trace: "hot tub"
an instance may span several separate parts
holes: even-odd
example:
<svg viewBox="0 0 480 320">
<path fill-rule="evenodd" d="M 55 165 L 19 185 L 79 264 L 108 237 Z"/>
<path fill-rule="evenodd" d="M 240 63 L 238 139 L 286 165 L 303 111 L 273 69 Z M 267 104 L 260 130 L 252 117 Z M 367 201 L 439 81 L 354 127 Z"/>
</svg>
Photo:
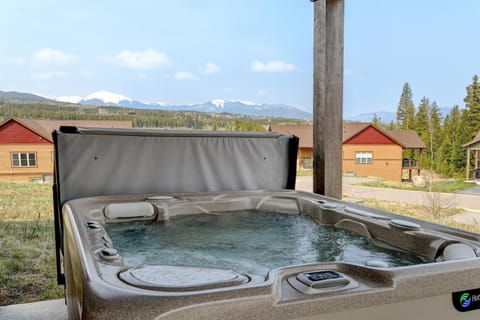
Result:
<svg viewBox="0 0 480 320">
<path fill-rule="evenodd" d="M 155 173 L 153 161 L 147 172 L 116 170 L 137 157 L 122 141 L 132 139 L 139 145 L 162 145 L 157 151 L 147 148 L 146 155 L 161 161 L 172 134 L 127 131 L 117 132 L 66 128 L 56 134 L 57 158 L 55 194 L 57 209 L 57 239 L 59 259 L 59 281 L 65 280 L 67 301 L 70 318 L 97 319 L 351 319 L 478 319 L 480 303 L 479 235 L 401 216 L 314 194 L 285 189 L 291 185 L 292 157 L 274 157 L 270 152 L 276 148 L 289 150 L 289 141 L 280 136 L 229 136 L 190 137 L 174 135 L 175 145 L 194 140 L 196 144 L 207 138 L 207 145 L 232 144 L 231 148 L 255 150 L 248 156 L 261 163 L 273 158 L 275 171 L 266 172 L 272 178 L 264 182 L 263 172 L 252 175 L 248 181 L 252 187 L 275 183 L 266 187 L 248 191 L 238 173 L 226 173 L 232 190 L 210 191 L 215 188 L 196 178 L 190 186 L 178 186 L 184 182 L 165 183 L 161 178 L 167 171 L 160 165 L 160 176 Z M 209 181 L 215 176 L 221 181 L 225 176 L 203 164 L 204 170 L 210 170 Z M 74 152 L 75 146 L 84 142 L 91 147 Z M 114 155 L 117 160 L 114 171 L 107 165 Z M 193 179 L 188 174 L 179 180 Z M 110 177 L 114 172 L 124 178 Z M 268 148 L 280 142 L 280 147 Z M 136 179 L 138 175 L 143 177 L 143 182 Z M 111 185 L 112 180 L 123 183 Z M 69 157 L 78 161 L 69 163 Z"/>
</svg>

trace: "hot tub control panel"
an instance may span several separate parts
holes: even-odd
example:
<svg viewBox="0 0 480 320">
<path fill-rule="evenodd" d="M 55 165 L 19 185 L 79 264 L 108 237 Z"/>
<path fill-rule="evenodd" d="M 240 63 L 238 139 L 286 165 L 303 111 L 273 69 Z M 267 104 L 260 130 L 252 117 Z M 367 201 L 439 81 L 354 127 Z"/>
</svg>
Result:
<svg viewBox="0 0 480 320">
<path fill-rule="evenodd" d="M 319 271 L 315 272 L 310 272 L 300 274 L 303 275 L 308 279 L 314 282 L 327 280 L 334 279 L 343 278 L 342 275 L 337 272 L 331 271 Z"/>
<path fill-rule="evenodd" d="M 310 271 L 299 273 L 295 276 L 290 276 L 287 280 L 292 287 L 304 294 L 317 294 L 332 291 L 349 289 L 357 287 L 358 285 L 353 279 L 339 272 L 331 270 L 317 270 L 313 271 Z"/>
<path fill-rule="evenodd" d="M 337 272 L 333 271 L 325 270 L 321 270 L 323 271 L 305 272 L 301 273 L 297 275 L 297 279 L 304 284 L 312 288 L 327 288 L 343 286 L 347 285 L 350 281 L 343 276 L 343 275 Z"/>
</svg>

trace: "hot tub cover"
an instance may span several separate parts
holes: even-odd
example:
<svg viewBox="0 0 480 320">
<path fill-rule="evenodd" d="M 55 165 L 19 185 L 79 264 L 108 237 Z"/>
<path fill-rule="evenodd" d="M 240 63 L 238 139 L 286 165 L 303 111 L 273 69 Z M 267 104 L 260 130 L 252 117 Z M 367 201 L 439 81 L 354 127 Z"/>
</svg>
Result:
<svg viewBox="0 0 480 320">
<path fill-rule="evenodd" d="M 63 127 L 53 134 L 56 153 L 56 183 L 59 188 L 60 203 L 76 198 L 101 195 L 182 192 L 198 192 L 265 189 L 293 189 L 295 184 L 295 169 L 298 138 L 272 133 L 250 133 L 203 131 L 173 131 L 126 129 L 110 129 Z"/>
</svg>

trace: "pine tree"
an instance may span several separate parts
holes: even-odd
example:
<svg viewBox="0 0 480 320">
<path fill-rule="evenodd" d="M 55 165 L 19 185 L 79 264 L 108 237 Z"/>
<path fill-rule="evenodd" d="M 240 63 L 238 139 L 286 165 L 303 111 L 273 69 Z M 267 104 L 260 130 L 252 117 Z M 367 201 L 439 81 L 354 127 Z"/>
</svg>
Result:
<svg viewBox="0 0 480 320">
<path fill-rule="evenodd" d="M 467 109 L 463 109 L 461 116 L 461 131 L 460 142 L 462 145 L 470 141 L 473 137 L 475 133 L 473 132 L 477 132 L 471 124 L 473 119 L 471 117 L 471 112 Z M 466 150 L 462 147 L 462 170 L 464 174 L 467 162 L 466 155 Z M 470 161 L 471 170 L 473 168 L 472 166 L 474 163 L 474 154 L 472 151 Z"/>
<path fill-rule="evenodd" d="M 407 81 L 403 87 L 402 92 L 399 103 L 397 109 L 397 123 L 398 127 L 402 129 L 411 130 L 414 123 L 415 113 L 415 108 L 414 104 L 412 100 L 412 92 L 410 86 Z"/>
<path fill-rule="evenodd" d="M 440 114 L 439 109 L 435 102 L 431 104 L 428 98 L 423 97 L 419 105 L 418 110 L 415 117 L 415 128 L 423 141 L 427 146 L 425 162 L 425 166 L 434 169 L 436 168 L 435 159 L 435 154 L 439 146 L 435 143 L 440 139 L 435 136 L 440 135 Z"/>
<path fill-rule="evenodd" d="M 469 135 L 469 131 L 465 123 L 466 119 L 465 115 L 465 109 L 462 113 L 457 105 L 455 106 L 451 113 L 452 117 L 452 129 L 453 133 L 452 148 L 451 153 L 450 160 L 453 166 L 454 172 L 460 172 L 464 173 L 465 168 L 466 164 L 466 152 L 463 146 L 470 139 Z"/>
<path fill-rule="evenodd" d="M 439 169 L 441 164 L 437 161 L 437 152 L 440 147 L 441 143 L 441 115 L 440 110 L 436 102 L 434 100 L 430 106 L 429 113 L 429 138 L 430 142 L 431 158 L 433 162 L 434 166 L 433 166 L 435 170 Z"/>
<path fill-rule="evenodd" d="M 441 131 L 441 143 L 437 153 L 436 162 L 437 160 L 437 170 L 443 175 L 451 176 L 454 171 L 452 165 L 450 161 L 449 162 L 452 148 L 453 135 L 451 131 L 452 125 L 451 117 L 450 114 L 445 117 Z"/>
<path fill-rule="evenodd" d="M 377 127 L 381 127 L 381 121 L 379 117 L 378 117 L 376 113 L 375 113 L 373 118 L 372 120 L 372 124 L 373 124 Z"/>
<path fill-rule="evenodd" d="M 478 75 L 474 75 L 472 84 L 466 87 L 467 95 L 464 100 L 465 104 L 466 118 L 465 117 L 466 122 L 465 125 L 467 126 L 469 133 L 471 139 L 480 131 L 480 85 Z"/>
<path fill-rule="evenodd" d="M 437 161 L 440 165 L 439 169 L 441 173 L 449 175 L 464 173 L 466 162 L 466 154 L 463 145 L 467 140 L 468 134 L 467 135 L 468 130 L 465 125 L 466 113 L 460 111 L 459 105 L 455 105 L 447 116 L 443 122 L 440 138 L 441 142 L 438 152 L 437 151 L 438 156 Z"/>
<path fill-rule="evenodd" d="M 417 113 L 415 115 L 414 127 L 417 132 L 420 136 L 424 142 L 426 144 L 427 144 L 428 136 L 428 119 L 430 106 L 430 102 L 428 98 L 424 97 L 423 97 L 419 104 Z"/>
</svg>

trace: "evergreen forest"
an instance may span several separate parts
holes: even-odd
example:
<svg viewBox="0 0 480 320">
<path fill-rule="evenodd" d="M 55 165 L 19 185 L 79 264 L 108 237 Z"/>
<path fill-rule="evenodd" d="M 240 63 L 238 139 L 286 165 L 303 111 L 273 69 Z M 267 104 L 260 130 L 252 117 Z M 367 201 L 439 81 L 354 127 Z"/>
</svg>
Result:
<svg viewBox="0 0 480 320">
<path fill-rule="evenodd" d="M 51 102 L 43 102 L 0 100 L 0 120 L 15 117 L 26 119 L 79 120 L 104 120 L 131 121 L 133 127 L 140 128 L 186 129 L 209 130 L 250 131 L 258 131 L 262 132 L 268 130 L 268 125 L 276 123 L 294 123 L 303 124 L 308 122 L 303 120 L 273 117 L 258 117 L 224 113 L 212 113 L 189 111 L 177 111 L 146 109 L 139 109 L 120 107 L 91 106 L 65 103 Z"/>
<path fill-rule="evenodd" d="M 464 176 L 466 167 L 466 149 L 462 146 L 473 139 L 480 131 L 480 85 L 479 78 L 476 74 L 467 88 L 463 106 L 454 105 L 449 113 L 443 116 L 435 100 L 431 100 L 427 97 L 422 97 L 416 106 L 412 99 L 412 89 L 408 83 L 404 84 L 397 108 L 396 122 L 382 123 L 375 115 L 373 122 L 378 126 L 388 129 L 416 130 L 428 148 L 424 152 L 424 168 L 432 170 L 444 176 Z M 407 150 L 403 157 L 413 157 Z M 473 165 L 473 154 L 470 162 Z"/>
</svg>

